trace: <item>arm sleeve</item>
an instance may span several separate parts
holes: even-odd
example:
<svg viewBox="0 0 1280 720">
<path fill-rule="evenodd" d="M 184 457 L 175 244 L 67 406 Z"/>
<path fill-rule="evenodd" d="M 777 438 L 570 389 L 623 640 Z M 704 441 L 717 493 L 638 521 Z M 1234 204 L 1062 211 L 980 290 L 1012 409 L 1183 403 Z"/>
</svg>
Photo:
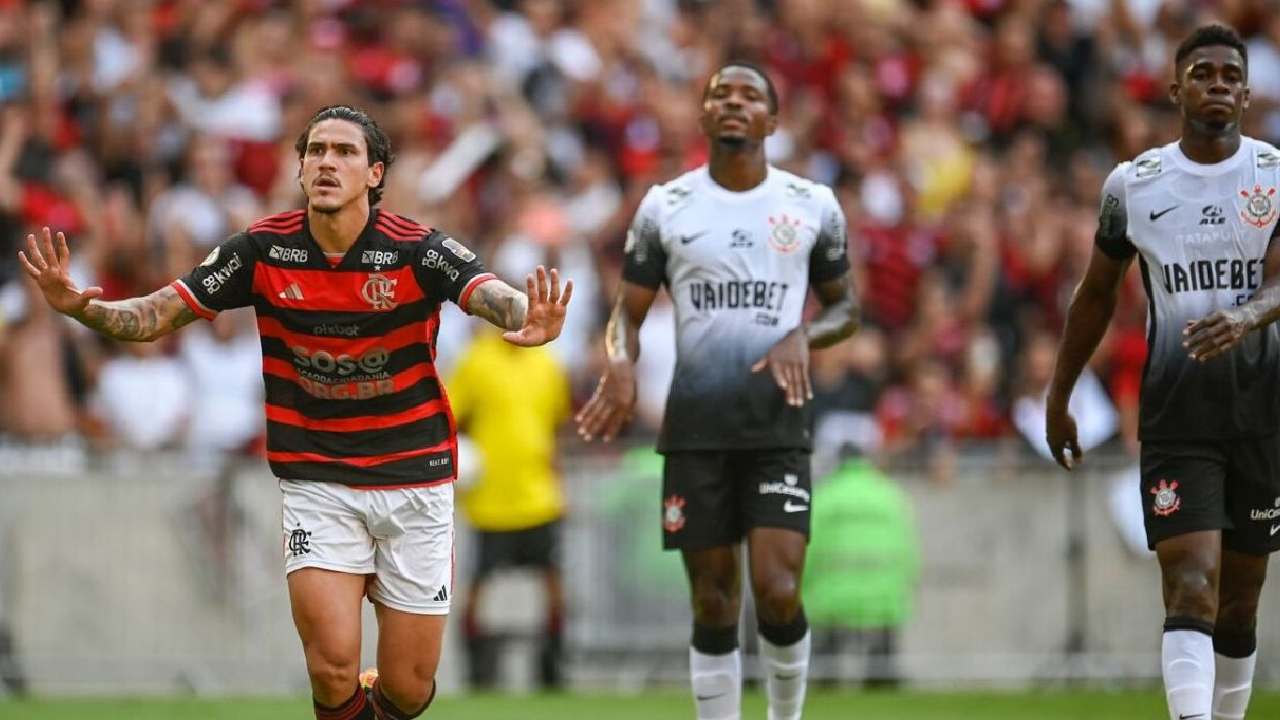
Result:
<svg viewBox="0 0 1280 720">
<path fill-rule="evenodd" d="M 464 310 L 471 292 L 482 283 L 495 278 L 484 266 L 473 251 L 443 232 L 434 229 L 416 246 L 414 271 L 418 281 L 426 296 L 438 302 L 445 300 L 453 302 Z"/>
<path fill-rule="evenodd" d="M 1117 166 L 1106 179 L 1102 192 L 1098 226 L 1095 236 L 1095 244 L 1104 254 L 1115 260 L 1128 260 L 1138 251 L 1128 238 L 1127 227 L 1127 215 L 1124 176 L 1129 164 L 1125 162 Z"/>
<path fill-rule="evenodd" d="M 809 270 L 809 284 L 819 284 L 841 277 L 849 271 L 847 227 L 844 213 L 830 188 L 824 188 L 824 204 L 821 224 L 810 255 Z"/>
<path fill-rule="evenodd" d="M 171 284 L 185 303 L 198 315 L 211 320 L 220 311 L 252 305 L 252 290 L 256 252 L 250 237 L 247 233 L 238 233 L 213 249 L 197 267 Z"/>
<path fill-rule="evenodd" d="M 662 285 L 666 276 L 666 252 L 662 244 L 659 217 L 660 199 L 658 187 L 650 188 L 640 205 L 627 234 L 624 250 L 623 280 L 648 288 L 656 289 Z"/>
</svg>

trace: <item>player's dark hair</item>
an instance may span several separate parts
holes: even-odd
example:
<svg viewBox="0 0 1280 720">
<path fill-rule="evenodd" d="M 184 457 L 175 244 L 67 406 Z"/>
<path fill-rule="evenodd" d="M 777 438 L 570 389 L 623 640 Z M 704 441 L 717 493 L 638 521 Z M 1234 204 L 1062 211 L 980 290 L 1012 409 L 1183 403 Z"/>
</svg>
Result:
<svg viewBox="0 0 1280 720">
<path fill-rule="evenodd" d="M 1244 69 L 1247 76 L 1248 68 L 1248 55 L 1246 46 L 1235 29 L 1229 26 L 1215 23 L 1198 27 L 1180 43 L 1175 55 L 1175 68 L 1180 67 L 1183 60 L 1195 50 L 1202 47 L 1213 46 L 1225 46 L 1235 49 L 1240 55 L 1244 64 Z"/>
<path fill-rule="evenodd" d="M 376 205 L 380 201 L 387 176 L 386 172 L 395 159 L 390 140 L 386 134 L 369 115 L 360 109 L 345 105 L 331 105 L 321 109 L 312 117 L 294 145 L 300 159 L 304 156 L 311 132 L 317 124 L 326 120 L 336 119 L 353 123 L 361 127 L 366 143 L 369 167 L 378 162 L 383 162 L 384 172 L 378 185 L 370 189 L 368 194 L 370 206 Z"/>
<path fill-rule="evenodd" d="M 749 61 L 734 60 L 725 63 L 718 67 L 708 80 L 704 87 L 703 100 L 705 101 L 711 89 L 712 82 L 723 70 L 733 67 L 740 67 L 751 71 L 759 75 L 765 81 L 771 114 L 777 114 L 779 107 L 779 98 L 774 84 L 767 72 L 760 66 Z"/>
</svg>

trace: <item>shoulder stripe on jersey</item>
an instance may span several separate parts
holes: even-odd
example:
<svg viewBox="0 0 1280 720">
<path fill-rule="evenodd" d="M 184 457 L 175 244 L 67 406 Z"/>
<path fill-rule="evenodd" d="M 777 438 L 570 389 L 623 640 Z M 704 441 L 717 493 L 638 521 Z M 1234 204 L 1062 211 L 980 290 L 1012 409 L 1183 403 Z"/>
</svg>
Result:
<svg viewBox="0 0 1280 720">
<path fill-rule="evenodd" d="M 253 232 L 274 227 L 296 225 L 300 227 L 302 224 L 304 210 L 295 210 L 266 217 L 259 220 L 250 225 L 249 231 Z"/>
<path fill-rule="evenodd" d="M 467 303 L 472 292 L 483 283 L 488 281 L 497 279 L 493 273 L 482 273 L 469 281 L 460 294 L 458 300 L 457 305 L 469 314 L 471 313 L 467 309 Z"/>
<path fill-rule="evenodd" d="M 414 267 L 409 264 L 397 269 L 378 272 L 348 270 L 287 268 L 255 263 L 252 290 L 272 306 L 291 309 L 348 312 L 388 311 L 397 306 L 423 300 L 424 294 L 413 273 Z M 289 289 L 294 286 L 298 292 L 290 294 Z"/>
<path fill-rule="evenodd" d="M 250 228 L 249 232 L 256 235 L 259 234 L 278 235 L 282 236 L 293 235 L 301 231 L 303 227 L 302 223 L 297 223 L 290 225 L 261 225 Z"/>
<path fill-rule="evenodd" d="M 407 232 L 413 232 L 428 233 L 429 229 L 417 222 L 396 214 L 387 212 L 379 212 L 379 219 L 388 221 L 392 224 L 400 227 Z"/>
<path fill-rule="evenodd" d="M 427 234 L 426 231 L 406 231 L 389 223 L 380 221 L 375 224 L 375 228 L 391 239 L 400 242 L 415 242 L 420 240 Z"/>
<path fill-rule="evenodd" d="M 420 404 L 409 410 L 399 413 L 379 415 L 321 419 L 308 417 L 297 411 L 270 403 L 266 403 L 266 416 L 268 421 L 281 423 L 310 430 L 328 432 L 349 432 L 393 428 L 431 417 L 441 413 L 445 408 L 444 403 L 437 399 Z"/>
<path fill-rule="evenodd" d="M 426 344 L 430 342 L 430 334 L 431 328 L 428 323 L 414 323 L 397 328 L 381 336 L 351 337 L 322 336 L 290 331 L 277 319 L 260 314 L 257 321 L 260 335 L 265 338 L 276 338 L 288 344 L 292 341 L 306 343 L 307 348 L 312 351 L 325 351 L 335 355 L 346 354 L 355 357 L 376 347 L 381 348 L 389 352 L 415 344 Z"/>
<path fill-rule="evenodd" d="M 175 290 L 184 303 L 197 315 L 207 320 L 211 321 L 216 317 L 217 312 L 209 308 L 201 303 L 181 279 L 177 279 L 170 284 Z"/>
<path fill-rule="evenodd" d="M 434 446 L 396 453 L 366 456 L 332 457 L 317 453 L 301 452 L 296 453 L 268 451 L 267 458 L 270 462 L 281 463 L 304 462 L 315 462 L 350 466 L 355 467 L 371 467 L 391 462 L 447 451 L 451 449 L 452 443 L 448 440 Z"/>
</svg>

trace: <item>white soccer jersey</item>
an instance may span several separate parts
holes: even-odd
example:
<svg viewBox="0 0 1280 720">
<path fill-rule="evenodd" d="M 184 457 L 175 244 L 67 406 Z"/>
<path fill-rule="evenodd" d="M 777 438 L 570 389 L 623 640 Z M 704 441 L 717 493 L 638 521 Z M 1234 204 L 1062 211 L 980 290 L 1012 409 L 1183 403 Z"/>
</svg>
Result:
<svg viewBox="0 0 1280 720">
<path fill-rule="evenodd" d="M 1150 301 L 1148 317 L 1148 358 L 1142 385 L 1140 434 L 1142 439 L 1221 438 L 1255 437 L 1278 430 L 1277 395 L 1280 357 L 1277 330 L 1272 326 L 1251 334 L 1227 355 L 1202 364 L 1191 359 L 1182 344 L 1185 325 L 1218 310 L 1245 303 L 1263 282 L 1263 263 L 1280 211 L 1280 153 L 1269 144 L 1246 137 L 1233 157 L 1211 165 L 1195 163 L 1183 154 L 1177 142 L 1152 150 L 1114 168 L 1104 186 L 1097 244 L 1108 256 L 1121 260 L 1138 253 L 1143 282 Z"/>
<path fill-rule="evenodd" d="M 625 280 L 654 289 L 665 283 L 673 297 L 677 326 L 677 361 L 658 448 L 663 451 L 811 447 L 809 408 L 790 408 L 768 372 L 752 373 L 751 368 L 777 341 L 800 324 L 809 285 L 837 279 L 848 271 L 845 219 L 831 189 L 770 166 L 765 182 L 746 192 L 730 192 L 713 181 L 706 165 L 665 184 L 653 187 L 643 199 L 626 242 Z"/>
</svg>

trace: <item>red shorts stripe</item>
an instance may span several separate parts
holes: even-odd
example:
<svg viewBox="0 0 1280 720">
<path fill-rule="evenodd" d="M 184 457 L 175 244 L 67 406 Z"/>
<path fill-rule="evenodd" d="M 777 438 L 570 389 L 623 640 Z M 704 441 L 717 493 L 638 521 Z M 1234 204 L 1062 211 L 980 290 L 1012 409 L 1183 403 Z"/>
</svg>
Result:
<svg viewBox="0 0 1280 720">
<path fill-rule="evenodd" d="M 183 280 L 179 279 L 173 281 L 170 285 L 177 293 L 186 305 L 197 315 L 207 320 L 213 320 L 216 316 L 217 312 L 202 304 L 188 288 Z"/>
<path fill-rule="evenodd" d="M 364 430 L 385 429 L 407 424 L 439 414 L 446 408 L 440 400 L 432 400 L 404 412 L 383 415 L 363 416 L 343 418 L 317 419 L 308 417 L 295 410 L 272 404 L 266 404 L 266 417 L 270 421 L 291 425 L 309 430 L 329 432 L 352 432 Z"/>
<path fill-rule="evenodd" d="M 370 467 L 397 461 L 446 451 L 449 447 L 449 440 L 445 442 L 429 447 L 381 455 L 361 456 L 333 457 L 317 453 L 311 453 L 301 452 L 297 453 L 268 451 L 267 458 L 270 462 L 283 463 L 310 462 L 345 465 L 355 467 Z"/>
</svg>

